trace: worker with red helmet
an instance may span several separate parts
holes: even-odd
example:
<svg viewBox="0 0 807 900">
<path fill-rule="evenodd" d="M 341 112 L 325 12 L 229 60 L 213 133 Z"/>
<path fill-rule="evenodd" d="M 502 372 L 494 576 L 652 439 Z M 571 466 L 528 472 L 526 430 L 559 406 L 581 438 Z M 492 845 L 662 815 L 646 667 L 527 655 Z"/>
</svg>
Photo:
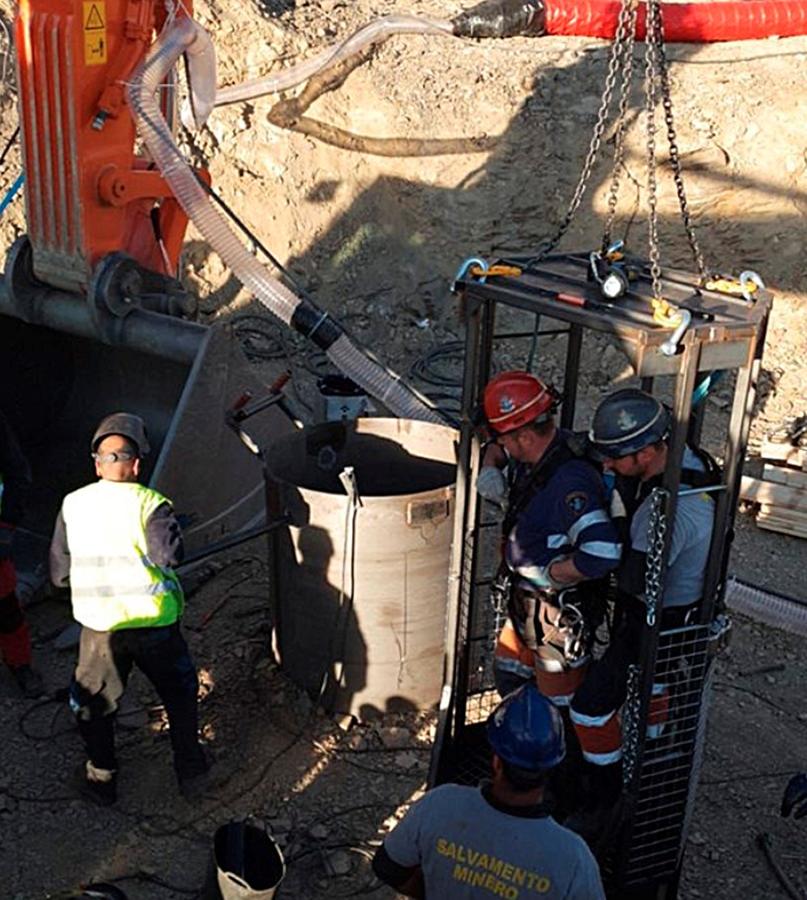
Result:
<svg viewBox="0 0 807 900">
<path fill-rule="evenodd" d="M 31 667 L 32 655 L 30 631 L 22 611 L 17 593 L 17 575 L 12 556 L 12 547 L 15 530 L 23 514 L 24 496 L 31 482 L 30 468 L 16 437 L 5 417 L 0 412 L 0 654 L 15 680 L 21 692 L 28 698 L 39 697 L 43 691 L 43 685 L 40 675 Z"/>
<path fill-rule="evenodd" d="M 492 753 L 492 779 L 479 787 L 445 784 L 431 790 L 418 801 L 386 839 L 373 858 L 373 870 L 380 879 L 408 898 L 444 897 L 456 900 L 483 900 L 494 896 L 510 898 L 542 896 L 548 900 L 604 900 L 604 892 L 596 861 L 581 838 L 553 820 L 543 802 L 545 787 L 550 771 L 562 762 L 566 752 L 563 721 L 556 707 L 538 692 L 534 684 L 526 684 L 502 700 L 487 720 L 487 737 Z"/>
<path fill-rule="evenodd" d="M 620 563 L 621 541 L 608 512 L 608 497 L 601 475 L 572 434 L 558 428 L 554 418 L 559 398 L 549 386 L 527 372 L 510 371 L 497 374 L 484 389 L 483 411 L 491 439 L 477 482 L 481 495 L 498 502 L 506 496 L 507 508 L 503 524 L 504 558 L 496 580 L 496 590 L 508 616 L 497 642 L 494 670 L 498 690 L 503 696 L 519 684 L 537 677 L 538 689 L 556 705 L 568 706 L 585 673 L 598 608 L 604 608 L 604 578 Z"/>
</svg>

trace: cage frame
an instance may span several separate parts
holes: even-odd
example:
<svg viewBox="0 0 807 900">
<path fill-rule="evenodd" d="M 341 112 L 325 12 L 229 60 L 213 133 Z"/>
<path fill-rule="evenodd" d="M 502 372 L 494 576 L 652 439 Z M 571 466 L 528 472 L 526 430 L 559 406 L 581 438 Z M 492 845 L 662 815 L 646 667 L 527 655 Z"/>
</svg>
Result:
<svg viewBox="0 0 807 900">
<path fill-rule="evenodd" d="M 484 580 L 477 580 L 480 529 L 486 527 L 475 485 L 482 453 L 475 414 L 491 372 L 495 344 L 503 338 L 525 336 L 496 333 L 496 314 L 502 306 L 534 314 L 536 335 L 566 333 L 566 346 L 560 427 L 572 429 L 577 405 L 583 336 L 591 330 L 616 336 L 644 390 L 651 392 L 658 376 L 673 376 L 672 422 L 667 465 L 662 484 L 662 513 L 668 523 L 662 557 L 662 589 L 667 566 L 685 444 L 700 442 L 705 403 L 693 411 L 693 395 L 699 376 L 727 370 L 735 373 L 733 396 L 726 432 L 721 486 L 715 491 L 715 519 L 698 621 L 692 625 L 703 638 L 703 670 L 697 690 L 697 730 L 689 748 L 686 796 L 675 830 L 674 862 L 637 878 L 631 855 L 641 840 L 634 827 L 641 817 L 643 767 L 648 761 L 646 726 L 659 644 L 670 636 L 660 630 L 660 616 L 645 626 L 638 667 L 637 769 L 625 791 L 620 836 L 603 866 L 609 896 L 667 900 L 676 896 L 702 753 L 713 658 L 731 624 L 725 615 L 725 589 L 735 513 L 773 295 L 759 284 L 743 297 L 704 288 L 697 276 L 675 268 L 662 271 L 662 296 L 692 316 L 672 356 L 661 350 L 671 330 L 657 325 L 648 313 L 654 296 L 650 267 L 646 260 L 629 258 L 632 276 L 627 294 L 614 304 L 605 301 L 591 273 L 590 253 L 555 253 L 541 260 L 508 258 L 497 275 L 471 275 L 464 266 L 453 288 L 460 298 L 466 332 L 452 551 L 449 574 L 444 682 L 429 776 L 429 786 L 454 779 L 462 760 L 486 754 L 480 724 L 467 721 L 474 617 L 483 599 Z M 546 317 L 564 326 L 541 332 L 540 321 Z"/>
</svg>

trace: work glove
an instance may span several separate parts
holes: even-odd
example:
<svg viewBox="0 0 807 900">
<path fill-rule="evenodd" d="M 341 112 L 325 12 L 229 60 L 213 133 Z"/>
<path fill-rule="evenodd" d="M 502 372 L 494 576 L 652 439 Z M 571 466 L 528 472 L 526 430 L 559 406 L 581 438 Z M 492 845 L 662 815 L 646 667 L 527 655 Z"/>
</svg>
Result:
<svg viewBox="0 0 807 900">
<path fill-rule="evenodd" d="M 505 507 L 507 503 L 508 491 L 507 482 L 503 472 L 495 466 L 483 466 L 480 470 L 477 480 L 477 491 L 482 498 L 501 508 Z"/>
<path fill-rule="evenodd" d="M 10 559 L 12 554 L 12 546 L 14 535 L 14 526 L 0 522 L 0 561 Z"/>
<path fill-rule="evenodd" d="M 569 556 L 559 555 L 551 560 L 546 566 L 531 566 L 527 569 L 519 568 L 519 575 L 535 587 L 543 590 L 552 591 L 560 591 L 569 588 L 571 584 L 559 582 L 552 578 L 549 571 L 553 564 L 566 560 Z"/>
<path fill-rule="evenodd" d="M 785 790 L 781 804 L 781 816 L 788 817 L 793 810 L 794 819 L 799 819 L 807 815 L 807 774 L 803 773 L 799 773 L 791 778 Z"/>
</svg>

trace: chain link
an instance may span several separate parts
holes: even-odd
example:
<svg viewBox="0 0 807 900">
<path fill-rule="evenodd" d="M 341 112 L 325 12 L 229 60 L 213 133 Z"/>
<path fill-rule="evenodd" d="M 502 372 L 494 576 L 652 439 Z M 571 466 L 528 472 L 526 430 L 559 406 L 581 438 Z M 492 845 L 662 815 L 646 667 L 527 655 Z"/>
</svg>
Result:
<svg viewBox="0 0 807 900">
<path fill-rule="evenodd" d="M 638 762 L 639 736 L 639 724 L 641 707 L 640 686 L 640 667 L 634 663 L 628 666 L 626 699 L 622 711 L 623 750 L 622 769 L 623 786 L 627 787 L 632 781 Z"/>
<path fill-rule="evenodd" d="M 673 114 L 668 63 L 665 49 L 660 0 L 646 0 L 645 101 L 647 149 L 648 233 L 649 266 L 654 300 L 663 305 L 658 225 L 658 194 L 656 144 L 656 107 L 660 102 L 663 110 L 671 166 L 683 224 L 697 270 L 702 280 L 707 276 L 703 254 L 697 240 L 685 190 Z M 603 235 L 601 253 L 605 253 L 611 244 L 622 171 L 624 164 L 627 111 L 631 87 L 638 7 L 636 0 L 622 0 L 614 40 L 609 58 L 605 84 L 591 140 L 582 170 L 569 205 L 554 235 L 542 243 L 530 263 L 538 263 L 556 248 L 570 227 L 587 189 L 600 150 L 617 77 L 621 74 L 618 108 L 614 141 L 614 160 L 607 202 L 607 215 Z"/>
<path fill-rule="evenodd" d="M 655 39 L 654 17 L 658 11 L 659 0 L 646 0 L 647 21 L 646 32 L 645 59 L 646 126 L 647 144 L 647 182 L 649 215 L 648 216 L 648 235 L 650 272 L 654 299 L 662 301 L 660 258 L 658 242 L 657 189 L 656 168 L 656 152 L 655 139 L 656 133 L 655 110 L 658 100 L 657 65 L 657 47 Z"/>
<path fill-rule="evenodd" d="M 663 32 L 663 22 L 660 9 L 657 4 L 653 24 L 654 36 L 657 46 L 661 94 L 667 133 L 670 160 L 683 223 L 687 236 L 694 261 L 701 279 L 705 280 L 707 274 L 703 255 L 697 240 L 689 209 L 684 185 L 673 115 L 668 65 Z"/>
<path fill-rule="evenodd" d="M 612 242 L 612 234 L 616 211 L 622 170 L 624 166 L 625 141 L 627 118 L 627 109 L 631 88 L 638 4 L 631 4 L 626 37 L 622 60 L 622 77 L 616 129 L 614 141 L 614 161 L 607 204 L 608 211 L 602 240 L 601 253 L 605 255 Z"/>
<path fill-rule="evenodd" d="M 657 612 L 661 608 L 663 584 L 663 572 L 662 567 L 667 525 L 665 510 L 665 504 L 669 494 L 665 489 L 657 487 L 652 492 L 650 500 L 651 506 L 648 526 L 645 587 L 646 621 L 649 628 L 655 627 Z"/>
<path fill-rule="evenodd" d="M 536 255 L 529 261 L 533 264 L 539 262 L 555 249 L 569 228 L 586 191 L 601 145 L 616 79 L 622 63 L 626 41 L 629 36 L 632 50 L 636 15 L 635 0 L 623 0 L 618 19 L 617 28 L 609 59 L 605 84 L 592 137 L 583 167 L 571 201 L 564 216 L 553 237 L 542 242 Z"/>
</svg>

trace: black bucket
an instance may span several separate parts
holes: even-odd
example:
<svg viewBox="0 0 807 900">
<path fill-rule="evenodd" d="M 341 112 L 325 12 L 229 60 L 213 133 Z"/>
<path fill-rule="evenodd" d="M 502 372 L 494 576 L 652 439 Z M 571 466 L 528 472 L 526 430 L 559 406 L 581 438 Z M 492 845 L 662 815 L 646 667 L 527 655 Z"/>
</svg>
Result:
<svg viewBox="0 0 807 900">
<path fill-rule="evenodd" d="M 232 821 L 217 829 L 214 838 L 213 856 L 206 881 L 204 900 L 270 900 L 285 875 L 286 867 L 282 852 L 264 826 L 248 821 Z"/>
</svg>

